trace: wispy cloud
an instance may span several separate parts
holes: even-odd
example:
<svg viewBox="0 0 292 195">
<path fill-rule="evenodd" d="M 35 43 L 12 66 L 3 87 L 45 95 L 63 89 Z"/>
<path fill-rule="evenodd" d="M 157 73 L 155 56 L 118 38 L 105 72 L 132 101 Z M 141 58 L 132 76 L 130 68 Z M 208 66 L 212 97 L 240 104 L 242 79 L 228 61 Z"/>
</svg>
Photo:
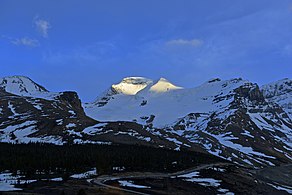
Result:
<svg viewBox="0 0 292 195">
<path fill-rule="evenodd" d="M 37 15 L 34 20 L 34 23 L 36 26 L 37 31 L 45 38 L 49 37 L 48 36 L 48 32 L 50 28 L 52 28 L 51 24 L 46 20 L 42 19 L 40 19 Z"/>
<path fill-rule="evenodd" d="M 38 40 L 36 39 L 32 39 L 25 37 L 23 38 L 15 39 L 11 40 L 11 44 L 12 43 L 16 45 L 21 45 L 31 47 L 38 47 L 40 44 Z"/>
<path fill-rule="evenodd" d="M 166 45 L 173 46 L 187 46 L 198 47 L 202 45 L 203 43 L 203 41 L 199 39 L 193 39 L 189 40 L 185 39 L 173 39 L 175 40 L 170 40 L 166 42 Z"/>
<path fill-rule="evenodd" d="M 1 38 L 12 44 L 20 46 L 35 47 L 36 47 L 40 46 L 40 42 L 36 39 L 28 38 L 29 37 L 18 38 L 14 38 L 9 36 L 3 35 L 1 35 L 0 38 Z"/>
</svg>

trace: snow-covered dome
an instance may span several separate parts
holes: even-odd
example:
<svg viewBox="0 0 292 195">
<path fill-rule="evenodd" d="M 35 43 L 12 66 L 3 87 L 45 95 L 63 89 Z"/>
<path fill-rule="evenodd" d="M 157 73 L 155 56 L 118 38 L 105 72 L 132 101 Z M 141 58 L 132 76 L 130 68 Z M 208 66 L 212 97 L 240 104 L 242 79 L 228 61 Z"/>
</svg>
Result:
<svg viewBox="0 0 292 195">
<path fill-rule="evenodd" d="M 115 92 L 120 93 L 127 95 L 134 95 L 138 92 L 146 87 L 153 82 L 152 80 L 142 77 L 125 77 L 120 83 L 112 85 L 112 88 Z"/>
</svg>

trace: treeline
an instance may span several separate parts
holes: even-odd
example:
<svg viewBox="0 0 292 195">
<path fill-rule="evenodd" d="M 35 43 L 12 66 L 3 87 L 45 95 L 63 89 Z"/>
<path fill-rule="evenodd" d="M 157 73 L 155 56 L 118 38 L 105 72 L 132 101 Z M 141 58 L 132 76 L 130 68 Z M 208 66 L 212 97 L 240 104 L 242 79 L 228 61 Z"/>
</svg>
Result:
<svg viewBox="0 0 292 195">
<path fill-rule="evenodd" d="M 52 173 L 68 174 L 85 171 L 96 166 L 98 174 L 110 173 L 113 171 L 113 167 L 125 167 L 125 171 L 174 171 L 191 167 L 199 164 L 220 161 L 218 158 L 207 154 L 187 151 L 176 151 L 165 149 L 134 145 L 96 145 L 92 144 L 80 145 L 65 145 L 61 146 L 50 144 L 40 143 L 16 144 L 0 143 L 0 171 L 9 170 L 16 173 L 17 171 L 29 177 L 41 172 L 49 174 Z"/>
</svg>

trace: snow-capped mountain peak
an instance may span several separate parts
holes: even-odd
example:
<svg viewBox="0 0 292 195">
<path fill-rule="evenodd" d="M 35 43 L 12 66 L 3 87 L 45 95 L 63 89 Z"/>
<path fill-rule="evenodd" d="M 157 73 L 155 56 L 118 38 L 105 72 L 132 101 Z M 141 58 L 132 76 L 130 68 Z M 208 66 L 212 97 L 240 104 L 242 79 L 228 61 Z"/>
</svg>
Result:
<svg viewBox="0 0 292 195">
<path fill-rule="evenodd" d="M 163 78 L 161 78 L 151 86 L 149 90 L 150 92 L 161 93 L 173 90 L 182 89 L 182 87 L 175 86 L 174 84 L 170 83 L 167 79 Z"/>
<path fill-rule="evenodd" d="M 143 85 L 144 89 L 141 90 L 133 96 L 117 96 L 115 97 L 109 94 L 99 98 L 95 103 L 87 105 L 85 109 L 87 115 L 97 120 L 114 121 L 120 120 L 131 121 L 146 116 L 155 115 L 155 119 L 153 122 L 154 126 L 162 127 L 174 122 L 178 118 L 194 112 L 203 113 L 215 112 L 217 109 L 221 109 L 229 104 L 231 100 L 230 98 L 225 100 L 225 96 L 231 95 L 235 89 L 249 82 L 238 79 L 233 79 L 225 81 L 206 83 L 194 88 L 186 89 L 174 85 L 165 79 L 162 78 L 157 81 L 147 85 L 148 86 Z M 225 101 L 218 103 L 222 106 L 216 105 L 214 101 L 219 99 L 219 97 L 214 97 L 219 94 Z M 133 86 L 133 83 L 122 85 L 123 81 L 119 86 L 127 87 L 130 86 L 130 90 Z"/>
<path fill-rule="evenodd" d="M 117 93 L 121 93 L 127 95 L 134 95 L 138 92 L 146 87 L 153 82 L 152 80 L 142 77 L 125 77 L 121 82 L 117 84 L 113 84 L 111 88 L 113 88 L 111 89 Z"/>
<path fill-rule="evenodd" d="M 17 95 L 24 96 L 29 96 L 35 94 L 44 92 L 48 92 L 48 90 L 41 86 L 36 83 L 29 78 L 25 76 L 12 76 L 8 77 L 0 78 L 0 88 L 6 91 L 7 92 Z"/>
<path fill-rule="evenodd" d="M 152 80 L 147 78 L 141 77 L 125 77 L 121 82 L 117 84 L 113 84 L 111 87 L 111 91 L 115 94 L 134 95 L 138 94 L 137 93 L 141 94 L 146 92 L 157 93 L 161 93 L 173 90 L 182 89 L 182 87 L 180 87 L 176 86 L 164 78 L 161 78 L 155 81 Z"/>
</svg>

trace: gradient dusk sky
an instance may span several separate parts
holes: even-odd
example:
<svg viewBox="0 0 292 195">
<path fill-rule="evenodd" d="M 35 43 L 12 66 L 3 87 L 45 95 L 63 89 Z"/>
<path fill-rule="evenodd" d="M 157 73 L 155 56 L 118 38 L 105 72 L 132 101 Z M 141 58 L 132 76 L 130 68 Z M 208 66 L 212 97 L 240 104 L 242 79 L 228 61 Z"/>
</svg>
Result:
<svg viewBox="0 0 292 195">
<path fill-rule="evenodd" d="M 90 101 L 113 84 L 118 82 L 125 76 L 141 76 L 153 79 L 165 78 L 178 85 L 185 87 L 193 87 L 212 78 L 218 77 L 224 79 L 239 77 L 262 84 L 292 76 L 292 0 L 59 0 L 0 0 L 0 77 L 15 75 L 25 75 L 52 91 L 76 90 L 84 101 Z"/>
</svg>

